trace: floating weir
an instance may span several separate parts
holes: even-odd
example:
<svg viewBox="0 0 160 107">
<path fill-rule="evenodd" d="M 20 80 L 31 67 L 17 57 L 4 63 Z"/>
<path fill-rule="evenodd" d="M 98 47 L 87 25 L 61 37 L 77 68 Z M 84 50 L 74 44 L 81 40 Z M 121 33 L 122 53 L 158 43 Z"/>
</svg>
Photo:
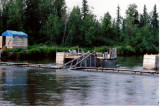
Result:
<svg viewBox="0 0 160 107">
<path fill-rule="evenodd" d="M 115 67 L 116 65 L 117 54 L 117 50 L 116 48 L 113 48 L 109 49 L 109 52 L 102 53 L 98 52 L 88 53 L 90 52 L 84 53 L 74 53 L 74 54 L 70 52 L 57 52 L 56 55 L 56 64 L 59 65 L 69 65 L 71 60 L 72 66 L 76 60 L 77 61 L 76 63 L 80 62 L 79 61 L 83 62 L 80 64 L 84 65 L 85 62 L 86 66 L 85 64 L 86 68 L 87 66 L 91 66 L 89 67 L 93 66 L 93 62 L 94 63 L 94 67 Z M 84 61 L 81 61 L 82 60 Z"/>
<path fill-rule="evenodd" d="M 99 71 L 111 73 L 116 73 L 127 74 L 131 74 L 146 75 L 155 75 L 159 76 L 159 72 L 155 72 L 151 71 L 148 72 L 140 71 L 125 69 L 111 68 L 94 67 L 76 67 L 74 68 L 70 68 L 70 70 L 82 70 L 91 71 L 95 71 L 99 72 Z M 5 66 L 14 66 L 29 67 L 43 68 L 48 69 L 63 69 L 62 66 L 54 66 L 42 64 L 38 64 L 22 63 L 14 63 L 4 62 L 0 62 L 0 65 Z"/>
<path fill-rule="evenodd" d="M 127 69 L 122 69 L 116 68 L 116 64 L 117 54 L 116 55 L 117 50 L 114 48 L 112 49 L 110 49 L 109 52 L 101 53 L 94 52 L 90 53 L 91 52 L 83 53 L 77 53 L 76 55 L 72 53 L 66 52 L 57 52 L 56 55 L 56 64 L 58 65 L 52 65 L 40 64 L 22 63 L 14 63 L 4 62 L 0 62 L 0 65 L 10 66 L 14 66 L 31 67 L 43 68 L 50 69 L 62 69 L 79 70 L 96 71 L 100 71 L 114 73 L 121 73 L 134 74 L 138 74 L 143 75 L 141 74 L 159 75 L 159 72 L 153 71 L 139 71 Z M 144 61 L 143 65 L 145 65 L 146 61 Z M 148 59 L 145 57 L 146 59 L 144 59 L 144 60 Z"/>
</svg>

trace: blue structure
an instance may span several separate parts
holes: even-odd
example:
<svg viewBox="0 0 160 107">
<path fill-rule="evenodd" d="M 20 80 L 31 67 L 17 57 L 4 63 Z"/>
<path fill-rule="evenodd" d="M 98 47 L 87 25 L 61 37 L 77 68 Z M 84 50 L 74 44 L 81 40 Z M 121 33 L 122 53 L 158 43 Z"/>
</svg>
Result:
<svg viewBox="0 0 160 107">
<path fill-rule="evenodd" d="M 0 48 L 4 49 L 8 48 L 12 48 L 10 49 L 15 48 L 19 48 L 28 49 L 28 35 L 25 33 L 21 31 L 17 31 L 7 30 L 1 34 L 3 35 L 1 36 L 0 37 Z"/>
<path fill-rule="evenodd" d="M 2 32 L 2 36 L 10 36 L 14 37 L 15 36 L 20 36 L 28 38 L 28 35 L 25 33 L 20 31 L 16 31 L 9 30 L 5 31 L 3 34 Z"/>
</svg>

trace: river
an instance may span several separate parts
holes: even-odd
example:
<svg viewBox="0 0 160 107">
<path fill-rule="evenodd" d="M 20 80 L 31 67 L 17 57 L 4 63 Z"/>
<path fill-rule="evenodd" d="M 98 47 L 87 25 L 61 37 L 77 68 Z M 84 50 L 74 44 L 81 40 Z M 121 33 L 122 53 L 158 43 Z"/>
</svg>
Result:
<svg viewBox="0 0 160 107">
<path fill-rule="evenodd" d="M 32 105 L 39 105 L 46 106 L 44 105 L 57 106 L 85 106 L 83 105 L 92 106 L 122 106 L 127 105 L 131 106 L 136 105 L 145 106 L 143 105 L 155 106 L 159 105 L 159 76 L 149 75 L 122 74 L 116 73 L 97 72 L 91 71 L 84 71 L 80 70 L 76 71 L 66 70 L 58 70 L 35 68 L 24 67 L 12 66 L 0 66 L 0 106 L 9 105 L 27 105 L 25 106 Z M 138 69 L 143 70 L 142 68 L 143 56 L 138 57 L 134 56 L 130 57 L 122 57 L 122 56 L 117 59 L 117 67 L 121 68 L 134 69 Z M 25 61 L 21 62 L 39 63 L 50 64 L 55 64 L 55 61 L 51 60 L 45 60 L 37 61 L 39 60 Z M 16 60 L 11 62 L 17 62 Z"/>
</svg>

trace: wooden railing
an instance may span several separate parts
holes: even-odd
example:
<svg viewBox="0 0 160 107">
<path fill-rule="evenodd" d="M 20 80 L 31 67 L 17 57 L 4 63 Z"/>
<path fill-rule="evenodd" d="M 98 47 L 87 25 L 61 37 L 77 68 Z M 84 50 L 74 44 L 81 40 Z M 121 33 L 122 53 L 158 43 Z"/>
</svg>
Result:
<svg viewBox="0 0 160 107">
<path fill-rule="evenodd" d="M 85 58 L 86 59 L 90 57 L 90 61 L 91 59 L 91 55 L 95 55 L 96 57 L 95 53 L 96 54 L 95 52 L 91 53 L 86 53 L 81 56 L 70 61 L 66 63 L 62 66 L 60 67 L 64 69 L 69 68 L 75 68 L 79 63 L 81 65 L 84 60 L 85 62 Z M 85 63 L 85 65 L 87 65 L 86 61 Z M 89 62 L 91 63 L 91 61 Z"/>
</svg>

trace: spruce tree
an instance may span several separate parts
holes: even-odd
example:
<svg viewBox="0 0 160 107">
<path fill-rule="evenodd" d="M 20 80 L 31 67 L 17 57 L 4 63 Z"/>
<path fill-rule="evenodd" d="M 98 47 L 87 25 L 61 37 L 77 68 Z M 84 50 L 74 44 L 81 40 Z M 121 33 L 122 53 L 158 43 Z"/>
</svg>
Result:
<svg viewBox="0 0 160 107">
<path fill-rule="evenodd" d="M 151 21 L 152 28 L 155 30 L 158 30 L 159 29 L 159 25 L 158 16 L 156 5 L 154 6 L 153 15 Z"/>
<path fill-rule="evenodd" d="M 135 30 L 137 29 L 137 25 L 139 25 L 138 15 L 137 6 L 136 4 L 130 4 L 127 10 L 126 11 L 126 16 L 127 16 L 125 20 L 125 25 L 126 25 L 125 29 L 125 33 L 129 36 L 132 37 L 130 36 L 135 36 L 135 32 L 136 34 Z"/>
<path fill-rule="evenodd" d="M 121 19 L 120 12 L 120 8 L 118 4 L 117 11 L 117 20 L 116 24 L 117 22 L 117 27 L 121 28 L 120 27 Z"/>
<path fill-rule="evenodd" d="M 65 0 L 55 0 L 54 3 L 54 12 L 59 18 L 63 18 L 61 17 L 65 14 L 66 10 Z"/>
<path fill-rule="evenodd" d="M 118 4 L 117 11 L 117 15 L 116 28 L 116 38 L 114 39 L 119 40 L 120 32 L 120 26 L 121 22 L 120 9 L 119 5 Z"/>
<path fill-rule="evenodd" d="M 2 10 L 0 8 L 0 33 L 1 35 L 3 31 L 3 27 L 2 14 Z"/>
<path fill-rule="evenodd" d="M 144 25 L 144 19 L 143 15 L 140 15 L 140 20 L 139 27 L 143 27 Z"/>
<path fill-rule="evenodd" d="M 149 24 L 150 19 L 148 14 L 147 11 L 146 5 L 144 5 L 143 13 L 144 14 L 140 15 L 140 27 L 143 27 Z"/>
<path fill-rule="evenodd" d="M 102 21 L 102 26 L 101 31 L 102 29 L 101 33 L 103 36 L 105 40 L 105 44 L 107 45 L 111 45 L 114 43 L 112 42 L 115 38 L 115 36 L 112 26 L 111 19 L 111 15 L 107 12 L 104 16 L 104 17 Z"/>
<path fill-rule="evenodd" d="M 125 19 L 123 19 L 122 26 L 122 32 L 125 33 L 126 27 Z"/>
<path fill-rule="evenodd" d="M 67 26 L 67 35 L 65 44 L 69 46 L 74 46 L 79 45 L 79 47 L 82 43 L 82 35 L 81 30 L 82 22 L 82 18 L 81 20 L 82 15 L 80 11 L 80 8 L 77 6 L 76 8 L 75 6 L 71 12 L 70 17 L 69 15 L 69 20 Z"/>
<path fill-rule="evenodd" d="M 146 5 L 144 5 L 143 16 L 144 27 L 147 23 L 147 12 Z"/>
<path fill-rule="evenodd" d="M 86 3 L 88 3 L 87 0 L 83 0 L 82 5 L 82 11 L 83 19 L 85 19 L 88 14 L 89 10 L 88 4 Z"/>
</svg>

